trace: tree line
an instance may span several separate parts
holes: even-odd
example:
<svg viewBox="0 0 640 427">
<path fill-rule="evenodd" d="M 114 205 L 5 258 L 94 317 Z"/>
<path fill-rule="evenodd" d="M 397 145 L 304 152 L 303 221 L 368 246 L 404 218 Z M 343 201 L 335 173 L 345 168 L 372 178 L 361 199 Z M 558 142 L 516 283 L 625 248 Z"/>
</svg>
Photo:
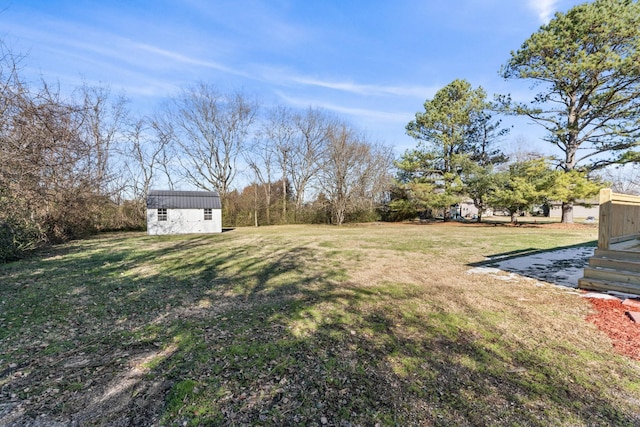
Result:
<svg viewBox="0 0 640 427">
<path fill-rule="evenodd" d="M 392 179 L 393 153 L 392 148 L 371 141 L 369 136 L 341 118 L 317 107 L 298 110 L 281 106 L 265 107 L 241 92 L 222 92 L 210 84 L 200 82 L 171 97 L 151 116 L 137 117 L 128 112 L 126 98 L 112 94 L 108 88 L 83 85 L 67 96 L 43 80 L 36 84 L 27 84 L 19 73 L 22 59 L 5 50 L 0 66 L 0 261 L 10 259 L 28 250 L 106 230 L 144 229 L 146 218 L 146 196 L 151 188 L 181 189 L 185 187 L 218 192 L 222 200 L 224 226 L 259 225 L 310 222 L 341 224 L 347 221 L 364 221 L 374 219 Z"/>
<path fill-rule="evenodd" d="M 90 233 L 101 227 L 106 228 L 114 225 L 109 209 L 113 204 L 117 179 L 112 162 L 113 154 L 119 149 L 121 125 L 125 117 L 124 104 L 121 99 L 111 99 L 108 89 L 83 85 L 68 97 L 62 97 L 59 90 L 43 81 L 36 85 L 27 85 L 20 76 L 21 59 L 2 48 L 0 62 L 0 261 L 45 244 L 55 243 Z"/>
<path fill-rule="evenodd" d="M 588 201 L 595 196 L 603 184 L 600 176 L 587 174 L 578 170 L 565 171 L 555 167 L 553 158 L 531 152 L 509 157 L 496 146 L 510 130 L 501 126 L 501 121 L 493 118 L 493 112 L 498 108 L 487 100 L 486 94 L 481 87 L 474 88 L 466 80 L 456 80 L 437 92 L 433 98 L 424 103 L 425 111 L 416 114 L 416 118 L 407 125 L 407 132 L 419 141 L 417 147 L 406 151 L 396 163 L 398 173 L 396 178 L 394 195 L 389 205 L 392 219 L 405 219 L 415 217 L 420 214 L 441 217 L 446 221 L 454 215 L 452 211 L 464 198 L 472 200 L 478 212 L 476 220 L 481 221 L 486 211 L 495 209 L 509 212 L 513 223 L 519 214 L 526 214 L 535 206 L 548 205 L 555 200 L 573 204 L 577 201 Z"/>
<path fill-rule="evenodd" d="M 594 196 L 609 168 L 638 163 L 640 140 L 640 2 L 631 0 L 597 0 L 574 7 L 565 13 L 556 13 L 552 20 L 527 39 L 499 71 L 506 80 L 522 79 L 532 82 L 537 91 L 531 102 L 516 102 L 508 95 L 499 95 L 489 103 L 482 88 L 473 88 L 464 80 L 455 80 L 437 93 L 407 126 L 407 132 L 418 141 L 418 146 L 404 154 L 398 163 L 400 185 L 395 203 L 398 212 L 426 209 L 442 211 L 445 219 L 451 206 L 464 195 L 471 197 L 481 213 L 488 205 L 505 208 L 514 214 L 532 204 L 551 200 L 562 201 L 562 222 L 573 223 L 573 205 L 578 200 Z M 509 129 L 500 129 L 500 121 L 491 121 L 494 113 L 526 116 L 545 130 L 545 139 L 559 155 L 504 165 L 504 157 L 488 148 Z"/>
<path fill-rule="evenodd" d="M 126 99 L 103 86 L 82 85 L 67 96 L 49 82 L 27 83 L 20 72 L 24 59 L 1 47 L 0 56 L 0 262 L 34 248 L 104 230 L 144 229 L 146 196 L 150 188 L 196 188 L 221 194 L 224 226 L 306 223 L 342 224 L 349 221 L 396 220 L 431 214 L 449 218 L 452 206 L 469 197 L 478 209 L 479 219 L 488 208 L 503 208 L 515 216 L 533 205 L 555 200 L 563 202 L 563 221 L 572 222 L 572 203 L 596 194 L 607 167 L 637 163 L 640 132 L 640 5 L 632 0 L 594 0 L 557 15 L 522 44 L 500 71 L 503 78 L 532 80 L 539 91 L 529 103 L 515 102 L 508 96 L 498 96 L 490 102 L 484 90 L 458 78 L 438 91 L 406 126 L 406 132 L 416 140 L 416 146 L 396 158 L 391 148 L 375 141 L 341 117 L 317 108 L 295 109 L 284 106 L 265 106 L 246 93 L 220 90 L 207 82 L 198 82 L 169 97 L 151 116 L 138 117 L 128 111 Z M 509 158 L 496 146 L 509 132 L 496 117 L 506 114 L 524 115 L 547 130 L 545 140 L 561 152 L 560 156 Z"/>
<path fill-rule="evenodd" d="M 324 110 L 315 108 L 296 110 L 284 106 L 262 107 L 247 95 L 239 92 L 224 93 L 208 83 L 200 82 L 174 96 L 152 117 L 138 122 L 138 128 L 149 127 L 144 139 L 133 138 L 132 145 L 136 154 L 131 176 L 138 174 L 136 193 L 143 199 L 152 183 L 162 182 L 171 189 L 183 184 L 207 191 L 216 191 L 220 196 L 223 208 L 223 220 L 227 226 L 246 225 L 262 225 L 303 222 L 325 222 L 339 225 L 352 217 L 375 211 L 392 178 L 393 152 L 391 148 L 371 141 L 368 136 L 343 119 Z M 244 188 L 238 189 L 238 181 L 250 182 Z M 319 202 L 323 205 L 320 215 L 317 208 Z"/>
</svg>

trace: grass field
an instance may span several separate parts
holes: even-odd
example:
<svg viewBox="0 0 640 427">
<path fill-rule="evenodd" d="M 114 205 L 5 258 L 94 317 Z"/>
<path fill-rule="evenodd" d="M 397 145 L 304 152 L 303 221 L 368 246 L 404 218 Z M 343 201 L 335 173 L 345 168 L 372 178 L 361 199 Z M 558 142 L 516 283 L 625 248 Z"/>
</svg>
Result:
<svg viewBox="0 0 640 427">
<path fill-rule="evenodd" d="M 614 353 L 609 339 L 584 319 L 590 312 L 589 302 L 565 289 L 524 278 L 507 282 L 495 276 L 466 274 L 471 265 L 490 255 L 594 242 L 597 228 L 432 225 L 293 226 L 237 229 L 220 235 L 151 237 L 143 234 L 108 234 L 56 247 L 27 260 L 0 266 L 0 425 L 47 425 L 280 425 L 327 426 L 446 425 L 638 425 L 640 418 L 640 363 Z"/>
</svg>

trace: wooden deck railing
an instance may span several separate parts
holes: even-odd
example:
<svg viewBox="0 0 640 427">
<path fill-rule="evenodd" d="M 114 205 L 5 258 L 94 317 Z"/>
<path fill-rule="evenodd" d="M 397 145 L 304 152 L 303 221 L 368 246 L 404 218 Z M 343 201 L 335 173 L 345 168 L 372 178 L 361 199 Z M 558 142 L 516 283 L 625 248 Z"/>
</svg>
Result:
<svg viewBox="0 0 640 427">
<path fill-rule="evenodd" d="M 611 189 L 601 189 L 599 199 L 599 225 L 598 248 L 605 250 L 611 249 L 611 245 L 628 240 L 640 238 L 640 197 L 617 193 L 613 193 Z"/>
</svg>

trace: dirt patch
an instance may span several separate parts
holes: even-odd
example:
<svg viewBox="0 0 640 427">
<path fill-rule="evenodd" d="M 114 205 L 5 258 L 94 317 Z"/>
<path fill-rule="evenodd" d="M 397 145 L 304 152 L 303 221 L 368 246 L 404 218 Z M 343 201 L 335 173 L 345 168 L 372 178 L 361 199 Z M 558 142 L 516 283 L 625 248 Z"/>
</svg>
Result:
<svg viewBox="0 0 640 427">
<path fill-rule="evenodd" d="M 172 384 L 168 381 L 159 380 L 149 375 L 149 370 L 142 365 L 161 352 L 157 350 L 132 349 L 127 353 L 118 352 L 102 355 L 71 351 L 65 356 L 57 358 L 47 357 L 1 372 L 0 377 L 7 379 L 14 385 L 10 394 L 0 394 L 0 426 L 22 427 L 90 425 L 107 425 L 111 426 L 144 425 L 158 417 L 162 410 L 164 398 Z"/>
<path fill-rule="evenodd" d="M 587 317 L 587 321 L 596 325 L 599 329 L 607 334 L 611 340 L 614 348 L 619 352 L 636 360 L 640 360 L 640 326 L 631 320 L 625 312 L 630 311 L 628 306 L 623 305 L 621 301 L 616 299 L 608 299 L 588 298 L 597 313 Z"/>
</svg>

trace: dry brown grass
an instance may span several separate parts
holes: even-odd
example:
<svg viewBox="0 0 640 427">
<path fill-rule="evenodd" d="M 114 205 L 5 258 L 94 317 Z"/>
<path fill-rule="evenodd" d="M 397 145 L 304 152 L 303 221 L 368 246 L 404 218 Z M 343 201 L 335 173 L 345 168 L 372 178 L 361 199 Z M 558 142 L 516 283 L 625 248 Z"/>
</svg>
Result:
<svg viewBox="0 0 640 427">
<path fill-rule="evenodd" d="M 616 354 L 608 338 L 584 319 L 591 313 L 589 304 L 570 290 L 521 276 L 467 274 L 470 267 L 487 256 L 527 249 L 544 249 L 593 241 L 597 230 L 592 227 L 575 228 L 380 224 L 337 228 L 298 226 L 240 229 L 218 236 L 149 237 L 138 234 L 107 236 L 63 246 L 46 256 L 0 267 L 4 278 L 0 324 L 0 424 L 31 425 L 34 421 L 108 425 L 346 425 L 635 425 L 640 412 L 639 363 Z"/>
</svg>

